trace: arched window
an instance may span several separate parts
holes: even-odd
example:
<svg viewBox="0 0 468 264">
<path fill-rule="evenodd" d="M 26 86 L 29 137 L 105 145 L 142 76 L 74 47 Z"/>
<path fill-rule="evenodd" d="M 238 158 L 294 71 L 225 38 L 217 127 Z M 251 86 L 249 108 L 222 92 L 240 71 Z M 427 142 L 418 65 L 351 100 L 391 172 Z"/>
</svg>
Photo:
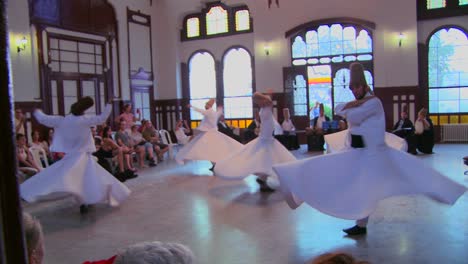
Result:
<svg viewBox="0 0 468 264">
<path fill-rule="evenodd" d="M 431 9 L 442 8 L 446 7 L 446 1 L 444 0 L 427 0 L 427 9 Z"/>
<path fill-rule="evenodd" d="M 251 118 L 253 117 L 252 106 L 252 95 L 253 91 L 252 82 L 252 68 L 251 57 L 247 50 L 243 48 L 231 48 L 226 53 L 223 59 L 223 75 L 224 97 L 224 111 L 226 119 Z"/>
<path fill-rule="evenodd" d="M 216 7 L 212 7 L 206 15 L 206 23 L 207 35 L 211 35 L 216 34 L 228 32 L 228 18 L 227 11 L 223 8 L 220 6 L 214 6 Z"/>
<path fill-rule="evenodd" d="M 198 17 L 195 17 L 187 19 L 187 37 L 196 37 L 200 36 L 200 24 L 199 19 Z"/>
<path fill-rule="evenodd" d="M 218 1 L 216 2 L 212 2 L 206 3 L 206 6 L 199 12 L 186 15 L 183 21 L 183 27 L 181 31 L 181 40 L 184 41 L 209 38 L 241 34 L 253 32 L 253 22 L 248 8 L 246 5 L 234 6 L 229 6 Z"/>
<path fill-rule="evenodd" d="M 235 13 L 235 19 L 236 31 L 250 30 L 250 15 L 248 10 L 240 10 Z"/>
<path fill-rule="evenodd" d="M 467 33 L 459 28 L 450 27 L 439 30 L 430 36 L 429 42 L 428 61 L 429 97 L 429 111 L 431 114 L 444 113 L 459 113 L 461 112 L 468 113 L 468 42 Z"/>
<path fill-rule="evenodd" d="M 216 98 L 216 77 L 215 62 L 213 56 L 207 52 L 202 51 L 198 52 L 192 56 L 189 62 L 189 76 L 190 98 L 190 104 L 199 108 L 204 109 L 204 105 L 207 100 L 211 98 Z M 191 120 L 198 120 L 202 119 L 202 115 L 192 110 L 191 113 Z"/>
<path fill-rule="evenodd" d="M 323 24 L 319 21 L 305 24 L 303 28 L 299 27 L 294 29 L 296 33 L 290 35 L 291 43 L 291 60 L 292 68 L 302 69 L 306 68 L 305 78 L 307 83 L 304 91 L 294 86 L 294 116 L 308 116 L 312 119 L 312 115 L 307 109 L 313 108 L 317 102 L 324 104 L 325 114 L 332 117 L 334 107 L 338 104 L 354 100 L 354 97 L 349 89 L 349 67 L 352 62 L 361 62 L 365 69 L 365 73 L 369 86 L 373 89 L 373 51 L 372 30 L 375 26 L 369 22 L 362 21 L 363 24 L 341 23 L 335 23 Z M 295 85 L 301 83 L 297 78 L 301 74 L 295 74 Z"/>
</svg>

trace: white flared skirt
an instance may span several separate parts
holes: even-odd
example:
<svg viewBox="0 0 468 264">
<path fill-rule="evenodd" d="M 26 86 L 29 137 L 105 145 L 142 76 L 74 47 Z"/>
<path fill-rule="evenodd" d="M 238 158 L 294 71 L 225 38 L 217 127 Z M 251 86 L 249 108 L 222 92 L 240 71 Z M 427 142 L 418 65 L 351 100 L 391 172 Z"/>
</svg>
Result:
<svg viewBox="0 0 468 264">
<path fill-rule="evenodd" d="M 69 153 L 64 156 L 64 158 L 56 162 L 20 185 L 20 194 L 22 198 L 28 202 L 32 202 L 56 198 L 68 195 L 74 196 L 80 204 L 87 204 L 106 203 L 112 206 L 117 206 L 127 198 L 131 191 L 124 185 L 97 163 L 91 154 L 87 153 Z"/>
<path fill-rule="evenodd" d="M 348 142 L 348 135 L 349 131 L 348 129 L 336 133 L 328 134 L 324 136 L 325 142 L 327 146 L 327 153 L 333 153 L 343 151 L 350 148 L 350 142 Z M 389 146 L 397 150 L 407 151 L 407 144 L 406 140 L 395 135 L 391 133 L 385 132 L 385 143 Z"/>
<path fill-rule="evenodd" d="M 375 209 L 379 201 L 393 196 L 421 194 L 442 203 L 453 204 L 466 191 L 466 187 L 451 180 L 425 164 L 420 160 L 413 156 L 385 145 L 374 149 L 362 148 L 310 158 L 276 166 L 273 167 L 279 178 L 281 189 L 286 194 L 288 204 L 293 208 L 299 206 L 302 201 L 322 212 L 335 217 L 347 219 L 361 219 L 370 215 Z"/>
<path fill-rule="evenodd" d="M 297 159 L 286 148 L 273 137 L 264 139 L 264 138 L 258 137 L 242 147 L 239 151 L 233 153 L 223 160 L 217 163 L 214 169 L 215 175 L 223 178 L 232 179 L 241 179 L 251 174 L 272 175 L 274 174 L 272 167 L 274 165 L 294 161 Z"/>
<path fill-rule="evenodd" d="M 179 150 L 175 158 L 175 159 L 179 164 L 183 164 L 186 160 L 206 160 L 217 163 L 219 161 L 225 158 L 232 153 L 237 151 L 242 148 L 243 145 L 237 141 L 223 134 L 216 130 L 211 130 L 206 132 L 201 132 Z"/>
</svg>

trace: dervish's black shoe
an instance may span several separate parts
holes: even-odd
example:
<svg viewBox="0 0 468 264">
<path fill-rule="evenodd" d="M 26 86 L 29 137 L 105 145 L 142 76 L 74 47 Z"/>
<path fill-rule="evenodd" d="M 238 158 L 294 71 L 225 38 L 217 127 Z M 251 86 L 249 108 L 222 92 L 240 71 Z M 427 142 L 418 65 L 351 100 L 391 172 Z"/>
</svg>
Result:
<svg viewBox="0 0 468 264">
<path fill-rule="evenodd" d="M 359 235 L 363 235 L 367 233 L 367 228 L 365 227 L 361 227 L 357 225 L 356 225 L 352 227 L 347 229 L 343 229 L 343 233 L 344 231 L 347 235 L 354 236 Z"/>
<path fill-rule="evenodd" d="M 87 214 L 89 210 L 88 206 L 84 204 L 80 206 L 80 214 Z"/>
</svg>

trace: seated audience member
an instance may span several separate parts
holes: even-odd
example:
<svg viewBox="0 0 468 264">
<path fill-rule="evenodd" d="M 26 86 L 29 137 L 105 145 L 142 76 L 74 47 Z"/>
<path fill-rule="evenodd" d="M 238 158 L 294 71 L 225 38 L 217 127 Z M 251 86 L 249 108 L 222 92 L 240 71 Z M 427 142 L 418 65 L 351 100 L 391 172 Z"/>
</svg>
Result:
<svg viewBox="0 0 468 264">
<path fill-rule="evenodd" d="M 23 113 L 22 109 L 18 109 L 20 108 L 16 109 L 15 110 L 15 128 L 16 134 L 21 134 L 25 135 L 25 127 L 26 119 Z"/>
<path fill-rule="evenodd" d="M 257 109 L 255 112 L 255 117 L 254 119 L 249 125 L 244 132 L 244 137 L 245 143 L 247 143 L 257 137 L 259 133 L 261 123 L 259 113 Z"/>
<path fill-rule="evenodd" d="M 239 142 L 241 142 L 241 140 L 240 136 L 236 135 L 234 132 L 233 128 L 228 125 L 225 121 L 224 114 L 219 117 L 219 118 L 217 126 L 218 126 L 218 131 L 234 139 Z"/>
<path fill-rule="evenodd" d="M 16 135 L 17 147 L 17 157 L 19 169 L 20 170 L 24 173 L 25 173 L 31 176 L 40 171 L 41 171 L 41 168 L 36 163 L 33 158 L 29 150 L 26 145 L 26 137 L 22 134 L 18 134 Z"/>
<path fill-rule="evenodd" d="M 415 139 L 417 150 L 423 153 L 429 154 L 433 153 L 434 139 L 434 130 L 432 121 L 427 115 L 427 109 L 423 108 L 419 111 L 417 120 L 415 122 Z"/>
<path fill-rule="evenodd" d="M 297 149 L 301 146 L 299 146 L 298 138 L 295 132 L 296 131 L 295 126 L 294 126 L 290 117 L 290 112 L 288 108 L 284 108 L 283 111 L 284 120 L 281 125 L 283 131 L 283 135 L 277 136 L 274 137 L 279 141 L 289 150 Z"/>
<path fill-rule="evenodd" d="M 136 244 L 123 249 L 116 255 L 106 260 L 96 261 L 87 261 L 82 264 L 194 264 L 194 256 L 191 250 L 187 247 L 181 244 L 173 243 L 165 243 L 155 241 L 157 242 L 145 242 Z"/>
<path fill-rule="evenodd" d="M 188 125 L 186 120 L 178 120 L 178 121 L 174 130 L 175 135 L 178 143 L 182 145 L 184 145 L 188 143 L 190 141 L 191 137 L 187 135 L 190 133 L 190 128 Z"/>
<path fill-rule="evenodd" d="M 309 108 L 310 118 L 310 126 L 313 127 L 315 117 L 317 117 L 319 116 L 320 102 L 316 101 L 315 106 Z"/>
<path fill-rule="evenodd" d="M 29 264 L 41 264 L 43 260 L 44 254 L 44 246 L 42 229 L 40 223 L 29 214 L 27 213 L 23 213 L 23 217 L 22 221 L 27 253 L 28 260 Z"/>
<path fill-rule="evenodd" d="M 309 264 L 370 264 L 370 262 L 364 261 L 357 261 L 352 255 L 345 253 L 328 253 L 321 255 L 311 261 Z"/>
<path fill-rule="evenodd" d="M 324 111 L 324 105 L 320 104 L 319 110 L 319 114 L 318 116 L 314 118 L 313 122 L 312 131 L 312 135 L 309 136 L 308 140 L 309 142 L 309 139 L 314 142 L 313 144 L 315 149 L 320 150 L 324 150 L 323 146 L 325 142 L 324 139 L 324 133 L 327 131 L 324 131 L 323 127 L 323 123 L 326 122 L 330 121 L 329 117 L 325 116 Z"/>
<path fill-rule="evenodd" d="M 313 123 L 313 130 L 317 132 L 323 134 L 322 127 L 323 122 L 328 121 L 330 121 L 330 118 L 324 115 L 324 105 L 322 104 L 320 104 L 319 116 L 315 117 Z"/>
<path fill-rule="evenodd" d="M 146 167 L 145 163 L 144 165 L 145 157 L 145 150 L 144 146 L 136 145 L 134 145 L 132 140 L 129 135 L 126 131 L 126 121 L 123 119 L 121 119 L 119 125 L 119 129 L 116 133 L 115 136 L 115 140 L 120 147 L 124 147 L 124 151 L 127 152 L 131 152 L 129 151 L 134 150 L 137 154 L 139 158 L 139 167 L 142 168 Z"/>
<path fill-rule="evenodd" d="M 414 141 L 414 128 L 413 124 L 409 118 L 408 119 L 408 115 L 407 110 L 403 109 L 400 114 L 400 118 L 395 124 L 393 128 L 393 134 L 405 139 L 407 143 L 408 147 L 407 153 L 408 152 L 413 154 L 417 154 L 416 151 L 416 147 Z"/>
<path fill-rule="evenodd" d="M 145 140 L 152 143 L 155 151 L 157 154 L 159 160 L 162 161 L 163 159 L 164 153 L 165 153 L 169 150 L 169 146 L 166 144 L 162 143 L 158 132 L 153 126 L 150 120 L 145 120 L 144 124 L 142 121 L 143 130 L 142 128 L 142 135 Z"/>
<path fill-rule="evenodd" d="M 283 130 L 284 134 L 291 134 L 295 132 L 295 127 L 293 124 L 291 119 L 290 118 L 290 112 L 288 108 L 284 108 L 283 111 L 284 120 L 283 121 L 281 125 Z"/>
<path fill-rule="evenodd" d="M 116 120 L 119 124 L 121 120 L 124 120 L 125 122 L 125 128 L 124 130 L 130 133 L 131 127 L 132 126 L 136 123 L 135 122 L 140 120 L 141 116 L 140 109 L 136 108 L 136 113 L 138 114 L 138 118 L 133 114 L 132 109 L 132 105 L 130 104 L 125 104 L 123 107 L 123 111 L 117 118 Z"/>
<path fill-rule="evenodd" d="M 45 142 L 40 140 L 40 135 L 39 131 L 35 130 L 31 133 L 32 142 L 31 140 L 30 145 L 30 147 L 35 148 L 42 150 L 46 154 L 47 158 L 47 162 L 51 165 L 52 161 L 49 151 L 48 147 Z M 43 162 L 43 165 L 45 165 L 45 161 L 41 161 Z"/>
<path fill-rule="evenodd" d="M 117 157 L 119 171 L 113 175 L 122 182 L 129 178 L 135 178 L 137 175 L 133 173 L 137 170 L 133 168 L 131 160 L 131 154 L 134 151 L 130 148 L 125 146 L 121 147 L 112 139 L 112 132 L 111 127 L 108 126 L 103 129 L 103 135 L 99 149 L 92 155 L 96 156 L 98 159 L 98 163 L 111 173 L 113 173 L 112 169 L 109 163 L 106 159 L 109 158 L 113 158 Z M 99 139 L 97 138 L 94 140 L 98 141 Z M 127 169 L 124 169 L 126 165 Z"/>
<path fill-rule="evenodd" d="M 50 152 L 50 147 L 52 143 L 54 134 L 54 130 L 53 128 L 49 128 L 43 142 L 45 147 L 46 145 L 48 150 L 49 148 L 49 151 L 52 161 L 55 161 L 54 162 L 63 158 L 64 154 L 65 153 L 57 152 Z"/>
<path fill-rule="evenodd" d="M 145 152 L 148 157 L 149 162 L 149 166 L 152 167 L 156 166 L 156 161 L 154 160 L 153 147 L 152 143 L 149 142 L 144 139 L 142 135 L 138 130 L 138 126 L 134 124 L 131 128 L 130 138 L 132 139 L 133 143 L 133 145 L 138 146 L 143 146 L 145 150 Z"/>
</svg>

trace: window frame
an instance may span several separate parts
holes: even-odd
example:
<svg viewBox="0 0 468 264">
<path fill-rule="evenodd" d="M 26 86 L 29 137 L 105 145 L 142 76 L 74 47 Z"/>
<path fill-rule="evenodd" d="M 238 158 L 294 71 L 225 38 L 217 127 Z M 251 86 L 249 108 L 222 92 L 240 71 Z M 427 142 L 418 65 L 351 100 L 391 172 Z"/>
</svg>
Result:
<svg viewBox="0 0 468 264">
<path fill-rule="evenodd" d="M 181 41 L 188 41 L 221 37 L 236 35 L 240 34 L 253 33 L 253 21 L 250 10 L 247 5 L 229 6 L 219 1 L 214 2 L 206 3 L 205 7 L 201 11 L 197 13 L 192 13 L 185 16 L 183 20 L 183 25 L 180 34 Z M 228 30 L 227 32 L 208 35 L 207 32 L 206 15 L 212 7 L 217 7 L 215 6 L 220 6 L 227 11 L 228 21 Z M 235 16 L 237 11 L 241 11 L 246 9 L 249 13 L 249 20 L 250 28 L 247 30 L 242 30 L 236 31 L 236 25 Z M 199 29 L 200 35 L 196 37 L 187 37 L 187 21 L 191 18 L 199 18 Z"/>
<path fill-rule="evenodd" d="M 431 88 L 429 85 L 429 43 L 434 34 L 444 29 L 449 29 L 453 28 L 462 31 L 468 39 L 468 29 L 458 25 L 448 24 L 444 25 L 438 27 L 431 31 L 426 40 L 426 46 L 427 48 L 425 56 L 426 56 L 425 61 L 427 67 L 424 71 L 427 86 L 426 97 L 427 107 L 430 102 L 429 97 L 429 93 L 431 89 L 440 89 L 461 88 L 467 86 L 461 86 L 439 87 L 435 87 Z M 468 112 L 439 112 L 435 113 L 431 112 L 430 106 L 428 109 L 431 118 L 436 116 L 437 120 L 436 124 L 440 123 L 439 121 L 441 117 L 449 117 L 448 119 L 454 116 L 458 116 L 458 120 L 462 120 L 461 116 L 467 116 Z M 453 122 L 448 122 L 451 123 Z"/>
<path fill-rule="evenodd" d="M 227 54 L 232 50 L 244 49 L 248 54 L 250 58 L 251 67 L 252 89 L 252 95 L 256 92 L 255 77 L 255 71 L 254 67 L 255 63 L 253 54 L 252 54 L 250 50 L 244 46 L 240 45 L 234 45 L 229 47 L 224 51 L 224 52 L 221 59 L 221 70 L 219 74 L 220 74 L 220 88 L 221 92 L 216 93 L 221 96 L 222 96 L 222 98 L 218 98 L 223 102 L 224 105 L 224 100 L 227 98 L 245 97 L 243 96 L 228 96 L 230 97 L 225 96 L 224 77 L 224 65 L 225 59 Z M 254 117 L 253 104 L 253 100 L 252 102 L 252 113 L 251 117 L 241 118 L 227 118 L 230 119 L 236 120 L 247 119 L 251 119 Z"/>
<path fill-rule="evenodd" d="M 446 0 L 446 7 L 433 9 L 427 9 L 427 0 L 417 0 L 417 20 L 424 20 L 441 18 L 468 15 L 468 5 L 459 5 L 459 0 Z"/>
<path fill-rule="evenodd" d="M 306 73 L 305 73 L 307 89 L 307 107 L 311 106 L 309 91 L 307 68 L 309 67 L 323 65 L 330 65 L 331 69 L 331 103 L 332 115 L 334 115 L 334 88 L 333 80 L 337 72 L 337 70 L 343 68 L 343 65 L 349 65 L 354 62 L 360 62 L 365 68 L 365 70 L 370 72 L 373 78 L 373 85 L 375 90 L 374 58 L 375 44 L 374 37 L 375 23 L 359 19 L 344 17 L 336 18 L 324 19 L 308 22 L 298 26 L 286 32 L 285 37 L 289 38 L 290 58 L 291 62 L 290 67 L 295 68 L 305 67 Z M 350 26 L 354 28 L 358 37 L 360 30 L 366 30 L 372 42 L 371 52 L 366 54 L 372 54 L 372 60 L 360 61 L 358 60 L 352 61 L 332 62 L 332 58 L 340 55 L 320 55 L 312 57 L 298 58 L 293 58 L 293 49 L 292 49 L 295 38 L 299 36 L 305 41 L 307 32 L 313 30 L 317 32 L 320 26 L 327 26 L 331 27 L 334 24 L 338 24 L 345 28 Z M 319 63 L 311 64 L 307 63 L 303 65 L 294 65 L 292 61 L 299 59 L 312 59 L 310 58 L 318 59 Z M 320 59 L 326 57 L 330 58 L 330 62 L 321 64 Z M 357 52 L 349 55 L 358 56 L 363 55 Z M 295 105 L 293 101 L 289 108 L 294 109 Z M 310 120 L 310 111 L 307 111 L 307 116 Z M 303 116 L 298 116 L 293 112 L 294 117 L 305 117 Z"/>
</svg>

